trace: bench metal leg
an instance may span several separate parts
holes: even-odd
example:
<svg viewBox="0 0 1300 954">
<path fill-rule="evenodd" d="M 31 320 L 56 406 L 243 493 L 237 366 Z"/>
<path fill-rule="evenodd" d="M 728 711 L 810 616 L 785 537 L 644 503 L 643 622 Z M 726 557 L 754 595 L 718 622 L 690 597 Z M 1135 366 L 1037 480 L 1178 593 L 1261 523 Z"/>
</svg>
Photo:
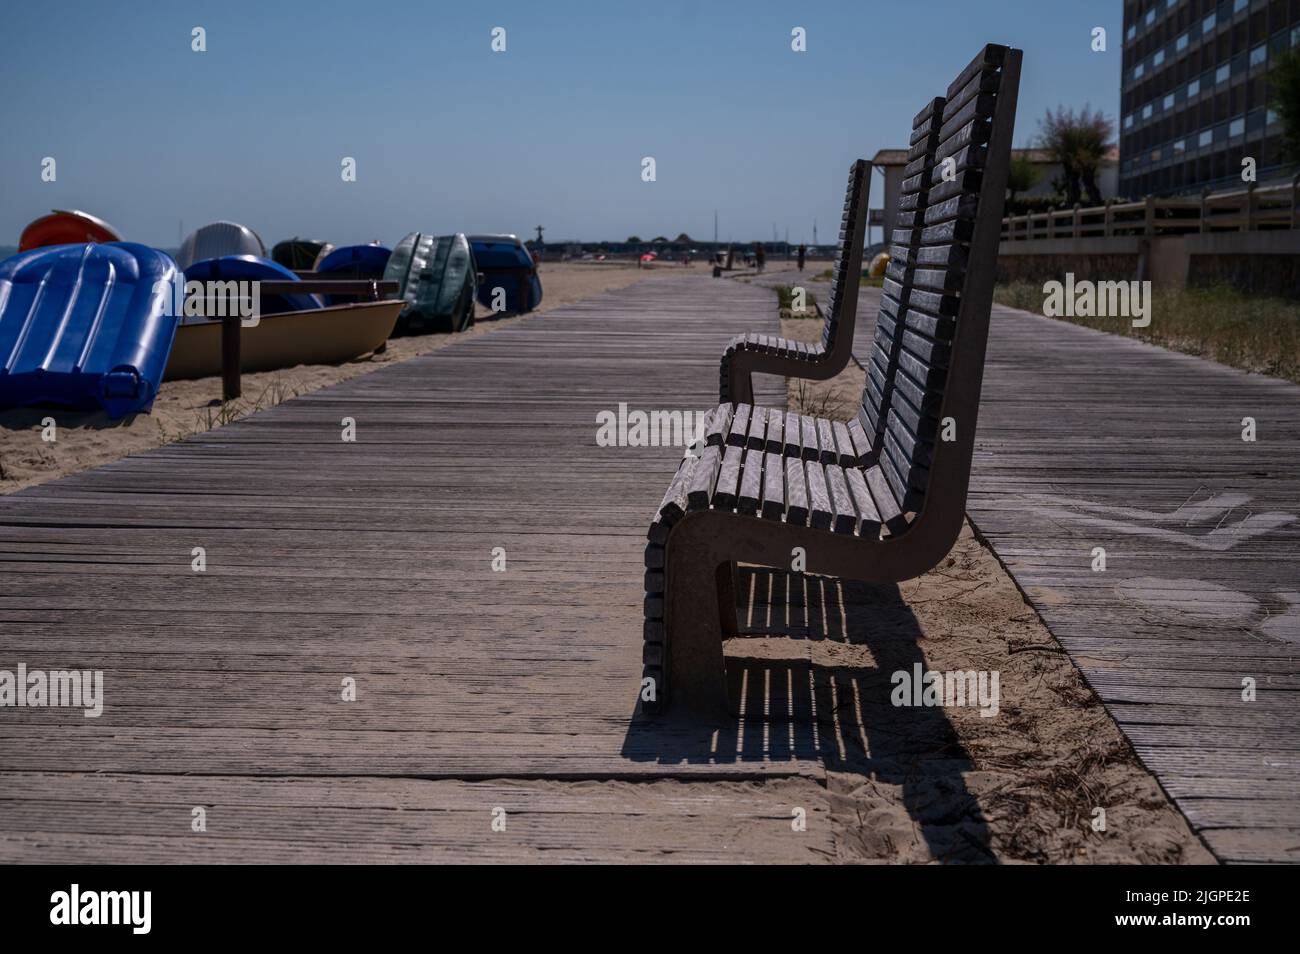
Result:
<svg viewBox="0 0 1300 954">
<path fill-rule="evenodd" d="M 734 595 L 732 562 L 719 562 L 706 542 L 688 538 L 681 541 L 670 539 L 666 554 L 667 564 L 665 622 L 668 703 L 674 712 L 683 712 L 698 717 L 724 720 L 729 718 L 723 650 L 724 589 Z M 730 605 L 731 627 L 735 627 L 734 598 Z"/>
<path fill-rule="evenodd" d="M 717 581 L 721 637 L 725 639 L 739 634 L 740 630 L 737 613 L 737 600 L 739 568 L 737 563 L 733 561 L 724 564 L 718 568 Z"/>
</svg>

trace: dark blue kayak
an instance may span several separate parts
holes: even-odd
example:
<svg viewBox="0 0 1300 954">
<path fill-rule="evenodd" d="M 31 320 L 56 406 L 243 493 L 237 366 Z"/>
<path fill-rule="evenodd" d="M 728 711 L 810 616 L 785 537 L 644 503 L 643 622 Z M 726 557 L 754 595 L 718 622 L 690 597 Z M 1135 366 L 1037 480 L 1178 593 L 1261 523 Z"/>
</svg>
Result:
<svg viewBox="0 0 1300 954">
<path fill-rule="evenodd" d="M 536 307 L 542 299 L 542 287 L 532 256 L 515 235 L 473 235 L 469 239 L 478 270 L 484 277 L 477 290 L 478 301 L 485 307 L 501 313 L 524 313 Z M 503 309 L 497 309 L 497 301 L 504 305 Z"/>
<path fill-rule="evenodd" d="M 292 271 L 268 259 L 251 255 L 234 255 L 207 259 L 193 264 L 185 270 L 185 282 L 232 281 L 299 281 L 298 276 Z M 266 315 L 317 309 L 324 307 L 319 295 L 305 294 L 260 295 L 260 313 Z"/>
<path fill-rule="evenodd" d="M 176 334 L 175 287 L 182 275 L 169 255 L 136 243 L 113 243 L 51 246 L 22 253 L 0 262 L 0 408 L 49 403 L 87 410 L 101 408 L 113 419 L 151 408 Z"/>
<path fill-rule="evenodd" d="M 393 250 L 378 244 L 362 245 L 344 246 L 335 248 L 317 261 L 314 269 L 318 277 L 332 279 L 364 279 L 381 280 Z M 345 304 L 355 300 L 349 296 L 326 296 L 327 304 Z"/>
</svg>

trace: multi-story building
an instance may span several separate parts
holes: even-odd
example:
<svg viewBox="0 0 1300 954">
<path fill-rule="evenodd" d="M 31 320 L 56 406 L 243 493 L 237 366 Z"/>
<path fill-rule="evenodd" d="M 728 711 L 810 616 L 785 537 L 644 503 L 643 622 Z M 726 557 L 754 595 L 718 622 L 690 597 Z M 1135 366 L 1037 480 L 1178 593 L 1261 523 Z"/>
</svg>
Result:
<svg viewBox="0 0 1300 954">
<path fill-rule="evenodd" d="M 1288 169 L 1281 152 L 1282 125 L 1271 107 L 1267 73 L 1278 55 L 1300 45 L 1300 0 L 1125 0 L 1120 132 L 1120 193 L 1130 198 L 1191 192 L 1241 183 L 1242 159 L 1252 157 L 1261 182 Z"/>
</svg>

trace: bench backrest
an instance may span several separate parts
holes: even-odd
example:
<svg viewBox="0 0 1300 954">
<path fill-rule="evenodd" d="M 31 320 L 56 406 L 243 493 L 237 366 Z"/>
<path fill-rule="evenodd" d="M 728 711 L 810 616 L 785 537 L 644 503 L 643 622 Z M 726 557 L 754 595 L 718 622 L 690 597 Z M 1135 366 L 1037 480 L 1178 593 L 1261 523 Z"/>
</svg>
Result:
<svg viewBox="0 0 1300 954">
<path fill-rule="evenodd" d="M 871 444 L 873 462 L 878 459 L 882 451 L 900 341 L 895 320 L 910 300 L 917 259 L 920 250 L 929 183 L 929 172 L 932 168 L 942 122 L 943 98 L 939 97 L 930 101 L 914 118 L 907 163 L 900 189 L 899 208 L 890 235 L 890 259 L 883 282 L 881 304 L 867 370 L 860 420 Z"/>
<path fill-rule="evenodd" d="M 881 308 L 880 321 L 890 326 L 886 335 L 895 345 L 896 356 L 887 383 L 885 424 L 879 462 L 901 510 L 920 513 L 927 495 L 941 491 L 935 480 L 941 455 L 947 465 L 943 493 L 964 507 L 983 370 L 984 357 L 1019 78 L 1020 51 L 989 44 L 954 80 L 944 97 L 926 108 L 942 110 L 935 152 L 926 166 L 919 239 L 905 300 Z"/>
<path fill-rule="evenodd" d="M 858 302 L 863 253 L 868 215 L 871 163 L 860 159 L 852 164 L 849 172 L 845 203 L 839 231 L 839 253 L 833 270 L 829 305 L 823 330 L 822 343 L 826 352 L 834 350 L 837 342 L 844 348 L 851 349 Z"/>
</svg>

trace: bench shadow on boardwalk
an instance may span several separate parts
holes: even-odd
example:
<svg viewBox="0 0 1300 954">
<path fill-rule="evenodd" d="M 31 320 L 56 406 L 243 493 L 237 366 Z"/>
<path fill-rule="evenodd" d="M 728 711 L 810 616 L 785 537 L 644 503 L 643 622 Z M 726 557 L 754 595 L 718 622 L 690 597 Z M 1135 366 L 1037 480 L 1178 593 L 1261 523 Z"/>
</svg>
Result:
<svg viewBox="0 0 1300 954">
<path fill-rule="evenodd" d="M 892 673 L 925 666 L 920 624 L 894 584 L 878 585 L 743 566 L 738 599 L 742 635 L 727 644 L 727 674 L 734 721 L 716 728 L 668 713 L 652 717 L 634 713 L 625 739 L 624 755 L 631 760 L 648 760 L 647 752 L 660 752 L 654 761 L 667 767 L 686 763 L 819 762 L 829 771 L 900 786 L 904 805 L 936 859 L 955 861 L 990 861 L 989 832 L 981 810 L 963 778 L 974 766 L 941 707 L 896 707 L 890 703 Z M 959 826 L 963 842 L 952 842 Z"/>
</svg>

